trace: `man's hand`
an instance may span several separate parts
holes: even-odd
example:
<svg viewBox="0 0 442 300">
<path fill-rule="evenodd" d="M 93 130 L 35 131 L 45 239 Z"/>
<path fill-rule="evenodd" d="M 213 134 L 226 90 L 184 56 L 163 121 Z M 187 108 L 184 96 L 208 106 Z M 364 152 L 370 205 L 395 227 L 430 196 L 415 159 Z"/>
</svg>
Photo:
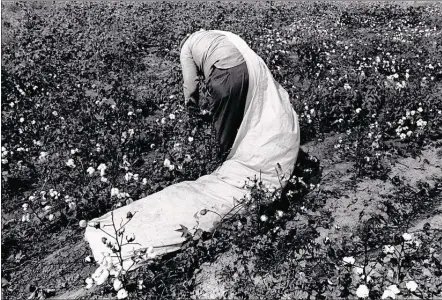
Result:
<svg viewBox="0 0 442 300">
<path fill-rule="evenodd" d="M 185 99 L 185 106 L 188 107 L 193 106 L 191 107 L 196 107 L 198 105 L 198 101 L 193 97 L 189 97 L 191 98 Z"/>
</svg>

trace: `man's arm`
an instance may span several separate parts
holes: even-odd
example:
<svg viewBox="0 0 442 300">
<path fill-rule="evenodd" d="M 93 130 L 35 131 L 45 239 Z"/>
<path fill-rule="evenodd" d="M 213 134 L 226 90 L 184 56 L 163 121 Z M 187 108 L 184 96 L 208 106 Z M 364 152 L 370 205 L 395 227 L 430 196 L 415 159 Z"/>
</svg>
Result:
<svg viewBox="0 0 442 300">
<path fill-rule="evenodd" d="M 184 81 L 183 86 L 184 96 L 186 105 L 190 103 L 197 105 L 199 102 L 199 83 L 198 72 L 197 67 L 192 57 L 189 40 L 189 38 L 184 44 L 181 50 L 180 60 L 182 68 L 183 78 Z"/>
</svg>

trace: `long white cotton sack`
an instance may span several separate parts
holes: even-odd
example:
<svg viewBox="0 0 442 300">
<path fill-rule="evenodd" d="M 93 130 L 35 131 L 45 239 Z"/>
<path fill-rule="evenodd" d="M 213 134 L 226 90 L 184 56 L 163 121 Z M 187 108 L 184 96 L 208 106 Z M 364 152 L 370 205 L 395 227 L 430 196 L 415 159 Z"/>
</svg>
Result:
<svg viewBox="0 0 442 300">
<path fill-rule="evenodd" d="M 294 167 L 299 150 L 300 138 L 298 119 L 289 100 L 288 93 L 276 82 L 262 59 L 238 36 L 230 32 L 216 31 L 227 36 L 241 52 L 246 61 L 249 74 L 249 86 L 244 117 L 231 151 L 226 161 L 212 174 L 201 177 L 195 181 L 188 181 L 175 184 L 153 194 L 113 211 L 114 220 L 117 225 L 126 218 L 128 212 L 137 213 L 125 227 L 125 234 L 134 234 L 136 244 L 121 247 L 124 260 L 123 267 L 127 268 L 133 264 L 131 258 L 134 250 L 153 247 L 154 253 L 159 255 L 178 250 L 185 239 L 181 232 L 176 231 L 184 226 L 190 230 L 198 228 L 209 232 L 220 218 L 217 214 L 209 212 L 204 215 L 198 214 L 198 221 L 194 215 L 204 209 L 212 210 L 222 216 L 228 213 L 234 206 L 234 198 L 241 199 L 247 193 L 244 184 L 248 177 L 259 176 L 269 187 L 281 188 L 280 177 L 288 179 Z M 84 238 L 89 242 L 94 258 L 100 262 L 104 255 L 112 251 L 101 242 L 103 237 L 111 238 L 98 229 L 87 227 Z M 111 212 L 90 221 L 97 221 L 102 225 L 112 225 Z M 112 227 L 106 226 L 104 230 L 111 232 Z M 282 180 L 283 187 L 286 182 Z M 115 258 L 114 263 L 119 264 Z"/>
</svg>

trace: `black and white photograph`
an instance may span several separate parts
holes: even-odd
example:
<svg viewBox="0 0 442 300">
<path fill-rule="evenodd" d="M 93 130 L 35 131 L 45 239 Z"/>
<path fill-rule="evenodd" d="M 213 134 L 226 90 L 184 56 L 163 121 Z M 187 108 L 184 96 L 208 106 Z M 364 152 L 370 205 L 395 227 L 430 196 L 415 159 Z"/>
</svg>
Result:
<svg viewBox="0 0 442 300">
<path fill-rule="evenodd" d="M 442 0 L 295 0 L 291 1 L 239 0 L 24 0 L 1 0 L 1 300 L 219 299 L 253 300 L 258 299 L 308 300 L 345 299 L 442 299 Z"/>
</svg>

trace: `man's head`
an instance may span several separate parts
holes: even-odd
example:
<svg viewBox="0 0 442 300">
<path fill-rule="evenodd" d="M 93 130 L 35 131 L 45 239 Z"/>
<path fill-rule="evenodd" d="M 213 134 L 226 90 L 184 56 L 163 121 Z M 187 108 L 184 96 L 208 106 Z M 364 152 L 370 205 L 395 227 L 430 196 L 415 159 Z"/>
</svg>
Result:
<svg viewBox="0 0 442 300">
<path fill-rule="evenodd" d="M 187 40 L 191 34 L 188 33 L 181 41 L 179 46 L 179 50 L 180 52 L 184 44 Z"/>
<path fill-rule="evenodd" d="M 172 56 L 179 57 L 180 55 L 181 50 L 184 44 L 190 35 L 191 34 L 186 34 L 186 35 L 181 41 L 178 48 L 174 48 L 169 52 Z"/>
</svg>

